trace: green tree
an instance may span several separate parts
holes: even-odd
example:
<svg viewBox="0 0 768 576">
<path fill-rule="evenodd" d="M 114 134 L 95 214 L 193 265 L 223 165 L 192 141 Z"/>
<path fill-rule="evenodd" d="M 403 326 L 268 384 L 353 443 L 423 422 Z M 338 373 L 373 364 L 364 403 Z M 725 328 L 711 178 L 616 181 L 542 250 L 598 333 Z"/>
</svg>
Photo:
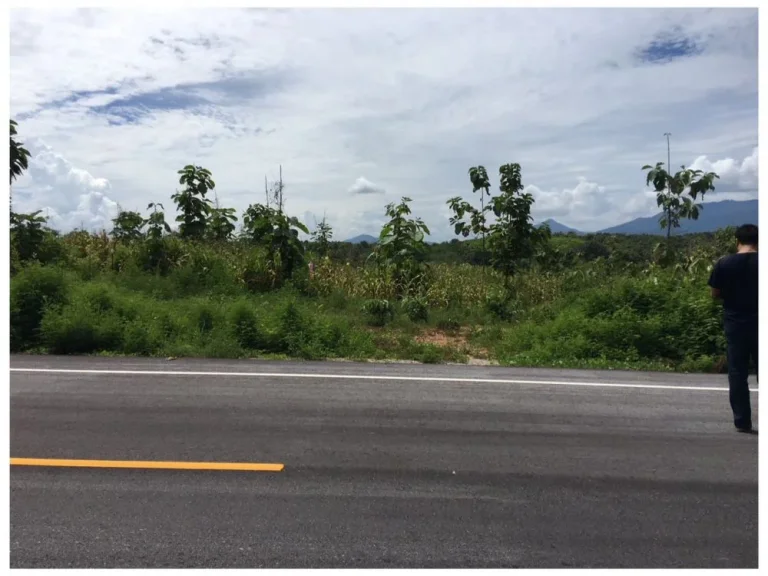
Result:
<svg viewBox="0 0 768 576">
<path fill-rule="evenodd" d="M 215 188 L 215 183 L 212 179 L 212 175 L 210 171 L 199 166 L 188 165 L 178 171 L 180 184 L 185 185 L 183 190 L 173 195 L 172 200 L 176 203 L 180 213 L 176 220 L 180 225 L 179 231 L 182 238 L 202 239 L 205 233 L 208 218 L 211 213 L 211 200 L 206 198 L 206 194 Z"/>
<path fill-rule="evenodd" d="M 17 136 L 17 124 L 14 120 L 10 120 L 10 184 L 17 178 L 22 175 L 23 171 L 28 170 L 28 161 L 31 156 L 29 152 L 24 148 L 22 142 L 16 142 L 14 137 Z"/>
<path fill-rule="evenodd" d="M 490 204 L 485 205 L 485 196 L 490 196 L 490 181 L 484 166 L 471 167 L 468 171 L 473 188 L 473 193 L 480 192 L 480 211 L 460 197 L 449 198 L 448 205 L 455 215 L 449 219 L 454 228 L 455 234 L 467 237 L 471 234 L 481 237 L 482 250 L 481 255 L 481 261 L 484 267 L 487 255 L 486 248 L 486 237 L 489 232 L 487 213 L 493 208 Z"/>
<path fill-rule="evenodd" d="M 22 175 L 23 172 L 28 169 L 28 161 L 31 156 L 29 152 L 24 148 L 22 143 L 16 141 L 15 136 L 17 136 L 17 123 L 11 119 L 10 122 L 10 153 L 9 157 L 10 163 L 10 185 L 17 178 Z M 11 220 L 11 226 L 13 226 L 14 220 L 14 215 L 12 203 L 12 192 L 9 196 L 9 208 Z"/>
<path fill-rule="evenodd" d="M 113 220 L 113 228 L 111 235 L 118 241 L 129 242 L 138 239 L 142 236 L 141 230 L 146 223 L 144 218 L 138 212 L 130 211 L 124 211 L 120 208 L 118 214 Z"/>
<path fill-rule="evenodd" d="M 667 172 L 663 162 L 657 162 L 656 166 L 644 165 L 642 170 L 647 171 L 646 178 L 646 186 L 652 186 L 657 196 L 657 205 L 663 210 L 659 222 L 661 229 L 666 231 L 666 237 L 668 243 L 673 228 L 679 228 L 681 219 L 698 219 L 699 213 L 703 209 L 702 205 L 695 203 L 699 196 L 703 199 L 706 192 L 715 190 L 714 180 L 720 178 L 716 173 L 699 170 L 687 169 L 681 165 L 681 170 L 672 175 Z"/>
<path fill-rule="evenodd" d="M 333 233 L 331 225 L 327 221 L 325 215 L 319 223 L 316 223 L 316 227 L 311 236 L 311 240 L 317 245 L 320 256 L 324 257 L 328 255 Z"/>
<path fill-rule="evenodd" d="M 423 263 L 426 251 L 425 236 L 430 234 L 428 227 L 420 218 L 409 218 L 411 211 L 409 205 L 411 198 L 403 197 L 398 205 L 391 203 L 386 206 L 385 212 L 390 220 L 383 226 L 379 236 L 379 241 L 370 257 L 380 266 L 392 268 L 398 294 L 402 295 L 418 287 L 416 283 L 423 278 L 424 268 Z"/>
<path fill-rule="evenodd" d="M 45 239 L 45 231 L 44 226 L 48 220 L 44 217 L 39 215 L 42 213 L 39 210 L 30 214 L 11 213 L 10 226 L 11 246 L 16 252 L 20 261 L 24 262 L 38 258 L 41 247 Z"/>
<path fill-rule="evenodd" d="M 243 235 L 251 242 L 266 248 L 270 258 L 276 268 L 281 271 L 283 278 L 290 278 L 297 267 L 304 261 L 304 244 L 298 239 L 299 231 L 309 234 L 308 228 L 295 217 L 290 217 L 281 211 L 262 204 L 253 204 L 248 207 L 243 216 Z"/>
<path fill-rule="evenodd" d="M 478 210 L 459 197 L 450 198 L 447 203 L 454 214 L 450 219 L 456 235 L 487 234 L 491 253 L 491 264 L 505 275 L 506 284 L 519 267 L 533 260 L 545 246 L 551 234 L 547 226 L 536 228 L 532 222 L 531 210 L 534 200 L 532 195 L 524 192 L 521 177 L 521 168 L 519 164 L 505 164 L 499 168 L 500 180 L 500 194 L 491 198 L 489 203 Z M 469 174 L 475 191 L 482 190 L 485 195 L 490 185 L 484 166 L 470 168 Z M 492 212 L 495 218 L 494 222 L 488 226 L 488 212 Z"/>
<path fill-rule="evenodd" d="M 221 208 L 217 198 L 214 206 L 211 210 L 211 216 L 207 232 L 210 239 L 216 241 L 225 241 L 231 239 L 236 227 L 234 223 L 238 220 L 234 208 Z"/>
<path fill-rule="evenodd" d="M 521 176 L 521 166 L 516 163 L 502 165 L 499 169 L 501 194 L 492 198 L 491 204 L 496 220 L 490 227 L 490 240 L 493 266 L 504 274 L 506 285 L 519 268 L 534 260 L 537 253 L 550 239 L 551 233 L 548 226 L 534 227 L 531 210 L 534 200 L 532 194 L 524 192 Z"/>
</svg>

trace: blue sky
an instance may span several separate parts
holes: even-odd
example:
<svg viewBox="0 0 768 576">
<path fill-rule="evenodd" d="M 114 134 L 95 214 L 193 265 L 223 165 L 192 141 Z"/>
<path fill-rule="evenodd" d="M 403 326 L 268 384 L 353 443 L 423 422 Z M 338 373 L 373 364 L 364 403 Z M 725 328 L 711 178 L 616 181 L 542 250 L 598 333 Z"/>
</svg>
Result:
<svg viewBox="0 0 768 576">
<path fill-rule="evenodd" d="M 721 173 L 717 191 L 706 200 L 757 198 L 758 35 L 756 9 L 657 9 L 307 10 L 216 9 L 146 12 L 104 9 L 11 12 L 11 112 L 33 157 L 29 172 L 14 187 L 15 209 L 44 209 L 58 229 L 108 227 L 117 207 L 144 212 L 149 201 L 162 201 L 168 209 L 178 184 L 176 170 L 191 162 L 212 170 L 220 203 L 241 210 L 262 199 L 264 176 L 275 179 L 282 163 L 288 209 L 311 226 L 326 213 L 339 239 L 362 233 L 378 233 L 386 203 L 411 196 L 414 212 L 429 224 L 437 241 L 451 237 L 446 200 L 455 195 L 472 196 L 467 169 L 483 163 L 495 180 L 499 164 L 520 162 L 525 186 L 537 197 L 533 215 L 540 221 L 550 217 L 581 230 L 595 230 L 656 211 L 654 198 L 645 188 L 641 165 L 667 159 L 664 132 L 672 132 L 672 162 Z"/>
</svg>

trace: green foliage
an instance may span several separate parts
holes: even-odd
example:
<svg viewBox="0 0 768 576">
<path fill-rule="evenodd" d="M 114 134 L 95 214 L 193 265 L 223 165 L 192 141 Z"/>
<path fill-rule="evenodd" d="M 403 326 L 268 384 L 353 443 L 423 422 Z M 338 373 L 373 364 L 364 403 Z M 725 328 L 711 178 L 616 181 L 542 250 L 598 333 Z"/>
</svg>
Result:
<svg viewBox="0 0 768 576">
<path fill-rule="evenodd" d="M 683 165 L 681 170 L 672 175 L 665 170 L 663 162 L 658 162 L 655 166 L 645 165 L 642 170 L 647 171 L 646 178 L 646 186 L 652 186 L 657 195 L 657 205 L 663 210 L 659 222 L 661 229 L 666 231 L 666 238 L 670 238 L 672 229 L 680 227 L 680 219 L 698 219 L 699 214 L 703 207 L 695 202 L 699 196 L 703 199 L 706 192 L 715 190 L 714 181 L 720 177 L 714 172 L 705 173 L 701 170 L 686 169 Z"/>
<path fill-rule="evenodd" d="M 238 301 L 230 308 L 228 321 L 234 338 L 243 349 L 252 350 L 265 349 L 265 338 L 259 324 L 257 315 L 252 306 L 247 301 Z"/>
<path fill-rule="evenodd" d="M 501 271 L 507 280 L 517 272 L 521 267 L 532 264 L 535 257 L 546 255 L 548 241 L 551 235 L 548 227 L 535 228 L 532 222 L 531 209 L 534 199 L 530 193 L 525 193 L 521 180 L 521 169 L 519 164 L 506 164 L 499 167 L 500 183 L 500 195 L 492 196 L 488 205 L 483 205 L 479 211 L 459 197 L 452 198 L 447 202 L 454 215 L 449 219 L 457 235 L 482 234 L 484 243 L 485 234 L 489 235 L 491 254 L 491 262 L 496 270 Z M 481 199 L 488 191 L 490 184 L 486 170 L 482 165 L 470 169 L 469 173 L 474 191 L 482 190 Z M 492 212 L 496 220 L 488 227 L 486 212 Z"/>
<path fill-rule="evenodd" d="M 217 206 L 211 209 L 211 215 L 208 227 L 208 235 L 211 240 L 223 242 L 231 239 L 236 227 L 234 223 L 237 219 L 234 208 L 221 208 Z"/>
<path fill-rule="evenodd" d="M 39 334 L 40 324 L 46 310 L 49 306 L 58 306 L 66 301 L 68 292 L 67 280 L 61 270 L 42 266 L 35 264 L 22 270 L 12 279 L 10 289 L 10 347 L 13 352 L 32 348 L 39 344 Z"/>
<path fill-rule="evenodd" d="M 420 218 L 407 218 L 411 213 L 409 205 L 411 198 L 403 197 L 398 205 L 392 203 L 386 206 L 385 212 L 389 219 L 380 232 L 379 241 L 370 257 L 381 268 L 390 268 L 392 271 L 395 293 L 399 296 L 410 294 L 421 291 L 424 286 L 426 271 L 423 261 L 425 254 L 425 236 L 430 234 L 428 227 Z"/>
<path fill-rule="evenodd" d="M 28 167 L 28 161 L 31 155 L 23 146 L 23 143 L 16 141 L 15 136 L 17 136 L 17 123 L 11 119 L 10 122 L 10 184 L 24 172 Z"/>
<path fill-rule="evenodd" d="M 497 220 L 490 226 L 490 238 L 493 266 L 504 274 L 506 281 L 526 264 L 531 264 L 539 249 L 547 243 L 551 235 L 548 227 L 535 228 L 530 211 L 534 201 L 532 194 L 524 192 L 521 177 L 521 169 L 519 164 L 506 164 L 499 168 L 501 194 L 492 198 L 492 210 Z"/>
<path fill-rule="evenodd" d="M 319 254 L 322 257 L 327 257 L 329 252 L 330 245 L 333 235 L 332 228 L 324 216 L 320 223 L 316 224 L 316 229 L 312 232 L 311 239 L 317 245 Z"/>
<path fill-rule="evenodd" d="M 383 299 L 372 299 L 365 302 L 362 307 L 362 310 L 366 315 L 368 319 L 368 323 L 373 326 L 384 326 L 389 321 L 393 319 L 395 315 L 394 307 L 390 301 Z"/>
<path fill-rule="evenodd" d="M 200 239 L 205 235 L 207 220 L 211 213 L 211 200 L 206 198 L 206 194 L 215 187 L 211 172 L 199 166 L 188 165 L 177 172 L 180 176 L 179 183 L 186 186 L 183 190 L 172 195 L 172 199 L 176 204 L 180 213 L 176 220 L 180 223 L 179 232 L 181 237 Z"/>
<path fill-rule="evenodd" d="M 112 220 L 113 224 L 113 229 L 111 233 L 112 237 L 118 241 L 129 242 L 141 238 L 142 234 L 141 230 L 145 224 L 144 218 L 138 212 L 120 210 L 117 216 Z"/>
<path fill-rule="evenodd" d="M 30 214 L 18 213 L 11 212 L 10 225 L 10 234 L 11 244 L 21 262 L 40 259 L 40 252 L 46 236 L 44 225 L 47 221 L 45 217 L 39 216 L 42 211 L 37 211 Z"/>
<path fill-rule="evenodd" d="M 298 237 L 300 231 L 308 233 L 307 227 L 296 218 L 288 216 L 281 211 L 262 204 L 254 204 L 249 206 L 244 215 L 243 220 L 244 227 L 243 234 L 245 238 L 253 244 L 265 248 L 274 270 L 279 271 L 282 278 L 287 279 L 291 277 L 294 270 L 304 262 L 304 246 Z"/>
<path fill-rule="evenodd" d="M 413 322 L 426 322 L 428 319 L 428 304 L 426 298 L 413 296 L 403 299 L 402 304 L 402 308 L 408 318 Z"/>
</svg>

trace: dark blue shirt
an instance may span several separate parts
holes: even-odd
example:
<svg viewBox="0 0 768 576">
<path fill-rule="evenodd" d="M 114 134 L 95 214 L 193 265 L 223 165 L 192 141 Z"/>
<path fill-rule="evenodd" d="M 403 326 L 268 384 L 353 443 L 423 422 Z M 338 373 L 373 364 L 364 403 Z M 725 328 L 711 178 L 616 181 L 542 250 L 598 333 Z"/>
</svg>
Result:
<svg viewBox="0 0 768 576">
<path fill-rule="evenodd" d="M 710 287 L 719 289 L 723 303 L 725 321 L 740 322 L 756 322 L 758 315 L 758 252 L 746 252 L 729 255 L 719 260 L 713 268 L 709 281 Z"/>
</svg>

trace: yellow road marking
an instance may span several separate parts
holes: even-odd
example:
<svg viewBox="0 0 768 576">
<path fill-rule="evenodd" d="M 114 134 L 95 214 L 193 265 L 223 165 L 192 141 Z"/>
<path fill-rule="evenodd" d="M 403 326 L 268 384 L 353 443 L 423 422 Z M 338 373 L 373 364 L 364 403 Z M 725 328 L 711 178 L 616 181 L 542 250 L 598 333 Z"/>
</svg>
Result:
<svg viewBox="0 0 768 576">
<path fill-rule="evenodd" d="M 10 458 L 11 466 L 63 467 L 108 468 L 151 469 L 200 470 L 237 471 L 272 472 L 281 472 L 284 468 L 284 464 L 270 463 L 237 463 L 215 462 L 184 462 L 162 461 L 122 461 L 100 460 L 58 459 L 18 458 Z"/>
</svg>

